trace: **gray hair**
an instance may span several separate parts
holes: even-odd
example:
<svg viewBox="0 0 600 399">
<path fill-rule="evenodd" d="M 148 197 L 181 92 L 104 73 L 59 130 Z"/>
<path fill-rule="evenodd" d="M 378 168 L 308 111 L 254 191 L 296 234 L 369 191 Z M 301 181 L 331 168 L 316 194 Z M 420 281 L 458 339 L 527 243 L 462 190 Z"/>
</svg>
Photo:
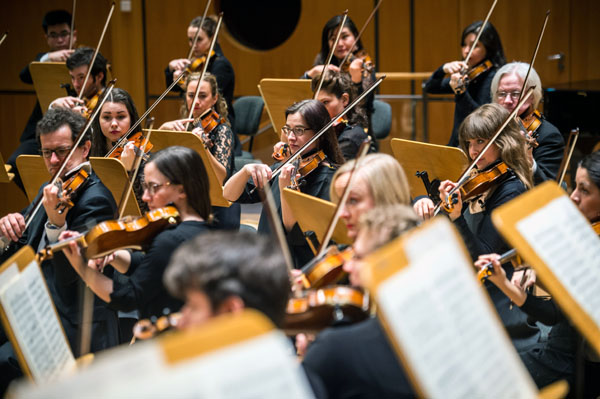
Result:
<svg viewBox="0 0 600 399">
<path fill-rule="evenodd" d="M 496 73 L 491 84 L 491 96 L 496 102 L 497 98 L 496 95 L 499 83 L 503 76 L 514 74 L 518 76 L 523 82 L 527 74 L 527 70 L 529 69 L 529 64 L 521 62 L 512 62 L 501 67 Z M 538 107 L 542 97 L 542 85 L 540 77 L 533 67 L 528 78 L 528 82 L 524 90 L 526 90 L 533 86 L 535 86 L 532 96 L 534 109 Z"/>
</svg>

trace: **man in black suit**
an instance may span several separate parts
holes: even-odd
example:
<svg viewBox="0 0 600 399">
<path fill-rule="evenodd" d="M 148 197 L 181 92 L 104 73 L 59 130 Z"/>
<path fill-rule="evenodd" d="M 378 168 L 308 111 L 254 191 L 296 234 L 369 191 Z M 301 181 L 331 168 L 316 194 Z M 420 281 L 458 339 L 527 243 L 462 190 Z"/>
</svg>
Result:
<svg viewBox="0 0 600 399">
<path fill-rule="evenodd" d="M 71 34 L 71 14 L 64 10 L 54 10 L 46 13 L 42 22 L 42 27 L 44 31 L 44 36 L 47 42 L 49 51 L 37 54 L 34 61 L 47 62 L 64 62 L 72 54 L 74 50 L 69 50 Z M 19 147 L 15 151 L 9 158 L 7 162 L 13 167 L 12 172 L 15 172 L 14 182 L 23 189 L 22 183 L 16 167 L 16 159 L 19 155 L 26 154 L 38 155 L 39 147 L 35 137 L 36 125 L 43 115 L 39 102 L 37 101 L 27 123 L 21 135 Z M 19 76 L 22 82 L 28 84 L 33 84 L 32 78 L 28 64 L 21 71 Z M 76 29 L 73 32 L 73 43 L 76 42 L 77 34 Z"/>
<path fill-rule="evenodd" d="M 36 252 L 48 245 L 57 242 L 59 234 L 67 229 L 83 232 L 88 228 L 102 221 L 114 218 L 116 210 L 116 205 L 110 192 L 92 171 L 90 176 L 80 189 L 71 196 L 74 206 L 61 213 L 57 210 L 59 188 L 55 185 L 43 185 L 32 205 L 20 213 L 9 214 L 0 219 L 0 232 L 4 241 L 12 241 L 10 249 L 0 256 L 1 263 L 23 245 L 30 245 Z M 80 298 L 81 280 L 60 251 L 53 258 L 42 263 L 42 270 L 69 342 L 75 356 L 80 352 L 77 343 L 80 320 Z M 36 137 L 46 166 L 51 175 L 54 175 L 73 146 L 78 133 L 83 130 L 86 120 L 80 114 L 64 108 L 50 109 L 37 125 Z M 96 298 L 93 317 L 91 351 L 98 351 L 118 344 L 118 326 L 116 313 L 108 309 L 105 303 Z M 0 337 L 0 389 L 5 388 L 10 381 L 21 374 L 11 348 L 5 337 Z M 88 132 L 69 160 L 61 177 L 63 181 L 83 168 L 91 169 L 88 159 L 91 144 Z M 43 207 L 32 217 L 30 226 L 25 230 L 25 218 L 41 196 Z"/>
</svg>

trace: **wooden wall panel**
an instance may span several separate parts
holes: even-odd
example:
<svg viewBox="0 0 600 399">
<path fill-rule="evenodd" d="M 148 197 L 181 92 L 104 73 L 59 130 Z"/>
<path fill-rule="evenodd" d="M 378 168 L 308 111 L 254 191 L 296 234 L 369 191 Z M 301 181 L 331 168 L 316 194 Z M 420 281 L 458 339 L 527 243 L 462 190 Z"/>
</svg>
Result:
<svg viewBox="0 0 600 399">
<path fill-rule="evenodd" d="M 573 81 L 600 79 L 600 46 L 598 40 L 600 37 L 600 3 L 596 0 L 577 0 L 570 3 L 570 10 L 571 14 L 570 27 L 571 31 L 570 40 L 570 57 L 565 60 L 571 72 L 570 80 Z"/>
<path fill-rule="evenodd" d="M 0 94 L 0 152 L 6 162 L 12 153 L 19 145 L 19 139 L 23 129 L 35 104 L 36 99 L 33 94 Z"/>
</svg>

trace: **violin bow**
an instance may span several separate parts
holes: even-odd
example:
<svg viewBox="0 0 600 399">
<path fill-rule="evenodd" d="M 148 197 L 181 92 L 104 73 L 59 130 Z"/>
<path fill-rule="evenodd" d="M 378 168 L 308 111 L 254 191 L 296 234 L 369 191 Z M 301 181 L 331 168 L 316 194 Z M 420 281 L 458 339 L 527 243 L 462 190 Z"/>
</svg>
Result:
<svg viewBox="0 0 600 399">
<path fill-rule="evenodd" d="M 559 186 L 563 183 L 565 175 L 573 153 L 579 134 L 579 127 L 570 131 L 570 133 L 567 144 L 565 147 L 563 158 L 561 162 L 557 176 L 557 182 Z"/>
<path fill-rule="evenodd" d="M 125 208 L 131 192 L 135 181 L 139 172 L 141 166 L 141 162 L 144 156 L 152 131 L 150 129 L 145 137 L 142 145 L 139 152 L 136 153 L 134 160 L 134 165 L 133 172 L 130 179 L 127 182 L 119 203 L 118 210 L 119 214 L 118 218 L 121 219 L 124 215 Z"/>
<path fill-rule="evenodd" d="M 317 99 L 319 93 L 322 86 L 327 68 L 331 61 L 338 42 L 341 35 L 342 30 L 346 22 L 348 13 L 348 9 L 346 9 L 343 14 L 343 18 L 338 27 L 338 31 L 334 42 L 332 46 L 328 55 L 327 62 L 323 66 L 323 67 L 317 88 L 314 95 L 313 99 Z"/>
<path fill-rule="evenodd" d="M 69 50 L 72 50 L 74 42 L 73 37 L 74 24 L 76 8 L 76 0 L 73 0 L 72 14 L 71 17 L 70 33 L 69 46 Z"/>
<path fill-rule="evenodd" d="M 283 167 L 293 162 L 311 145 L 316 141 L 334 125 L 338 120 L 344 116 L 354 107 L 367 96 L 377 87 L 378 87 L 386 77 L 386 75 L 383 75 L 375 81 L 362 93 L 356 98 L 343 110 L 333 118 L 310 139 L 274 171 L 270 180 L 272 180 L 280 174 Z M 249 192 L 253 193 L 256 187 Z"/>
<path fill-rule="evenodd" d="M 482 34 L 482 33 L 486 26 L 496 5 L 498 1 L 499 0 L 494 0 L 494 1 L 488 12 L 488 13 L 480 28 L 479 29 L 478 33 L 466 57 L 465 58 L 464 63 L 467 64 Z"/>
<path fill-rule="evenodd" d="M 537 42 L 531 61 L 521 88 L 521 91 L 519 97 L 519 102 L 524 93 L 531 70 L 532 69 L 538 52 L 545 30 L 550 14 L 550 10 L 547 10 L 543 25 L 539 34 Z"/>
<path fill-rule="evenodd" d="M 535 87 L 533 86 L 528 89 L 526 94 L 517 105 L 515 108 L 508 116 L 498 129 L 483 149 L 465 170 L 459 179 L 455 187 L 449 192 L 448 197 L 449 198 L 462 187 L 463 184 L 468 180 L 470 172 L 474 168 L 476 164 L 496 140 L 505 128 L 516 115 L 519 109 L 527 100 L 532 94 Z M 434 215 L 438 214 L 444 201 L 440 201 L 434 209 Z"/>
<path fill-rule="evenodd" d="M 263 189 L 259 192 L 262 198 L 263 206 L 266 212 L 269 223 L 272 231 L 275 235 L 283 253 L 286 265 L 289 273 L 294 269 L 294 263 L 293 263 L 290 250 L 286 240 L 283 228 L 278 216 L 269 182 L 265 182 Z"/>
<path fill-rule="evenodd" d="M 192 119 L 193 117 L 194 105 L 199 95 L 201 84 L 206 73 L 215 44 L 219 33 L 223 17 L 223 12 L 220 12 L 218 20 L 214 35 L 213 35 L 211 43 L 202 72 L 199 79 L 195 92 L 194 98 L 189 112 L 188 119 Z M 190 122 L 188 121 L 186 124 L 186 130 L 188 130 Z"/>
<path fill-rule="evenodd" d="M 361 29 L 358 35 L 355 39 L 354 43 L 351 47 L 349 51 L 344 58 L 340 64 L 340 66 L 344 65 L 352 53 L 356 45 L 359 41 L 364 31 L 378 10 L 383 0 L 379 0 L 377 4 L 374 8 Z"/>
<path fill-rule="evenodd" d="M 8 35 L 8 31 L 6 31 L 2 36 L 0 39 L 0 46 L 1 46 L 7 37 Z"/>
<path fill-rule="evenodd" d="M 187 59 L 190 61 L 192 60 L 193 54 L 194 49 L 197 42 L 200 31 L 202 29 L 202 25 L 206 18 L 209 7 L 211 3 L 211 0 L 208 0 L 203 13 L 202 20 L 200 21 L 200 25 L 197 30 L 192 43 Z"/>
<path fill-rule="evenodd" d="M 97 46 L 96 47 L 91 61 L 88 67 L 88 70 L 81 90 L 78 96 L 78 99 L 82 99 L 85 88 L 91 74 L 92 69 L 100 47 L 102 43 L 109 24 L 113 13 L 115 8 L 115 2 L 113 1 L 108 15 L 102 32 Z M 73 16 L 72 19 L 73 22 Z"/>
<path fill-rule="evenodd" d="M 108 95 L 112 90 L 117 79 L 113 79 L 109 84 L 106 90 L 107 95 L 103 96 L 99 106 L 94 111 L 91 118 L 89 118 L 86 124 L 75 140 L 72 148 L 62 162 L 59 168 L 52 177 L 48 184 L 55 184 L 65 169 L 68 162 L 81 143 L 86 133 L 91 126 L 93 121 L 99 112 Z M 38 211 L 41 209 L 43 196 L 40 196 L 37 203 L 29 214 L 25 217 L 25 226 L 24 231 L 28 228 Z"/>
<path fill-rule="evenodd" d="M 104 157 L 109 157 L 118 148 L 125 142 L 127 141 L 129 136 L 145 119 L 164 98 L 182 78 L 184 78 L 189 72 L 185 71 L 177 78 L 173 82 L 157 99 L 146 111 L 129 129 L 115 144 L 111 150 Z"/>
</svg>

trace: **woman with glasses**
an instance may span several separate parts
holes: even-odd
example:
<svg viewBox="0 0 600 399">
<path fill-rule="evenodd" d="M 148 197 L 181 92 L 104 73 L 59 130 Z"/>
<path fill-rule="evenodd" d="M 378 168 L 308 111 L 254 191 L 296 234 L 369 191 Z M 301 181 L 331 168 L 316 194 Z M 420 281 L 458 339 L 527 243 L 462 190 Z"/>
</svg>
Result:
<svg viewBox="0 0 600 399">
<path fill-rule="evenodd" d="M 141 318 L 160 317 L 165 311 L 170 312 L 179 310 L 183 303 L 169 295 L 162 283 L 162 276 L 172 253 L 185 241 L 209 230 L 211 214 L 208 177 L 201 158 L 195 151 L 184 147 L 174 146 L 154 153 L 145 166 L 144 199 L 151 211 L 173 204 L 177 208 L 181 220 L 179 224 L 171 225 L 156 236 L 145 251 L 118 250 L 102 259 L 85 261 L 77 244 L 73 242 L 64 252 L 72 266 L 94 293 L 114 310 L 127 311 L 138 310 Z M 112 266 L 116 271 L 111 278 L 101 272 L 107 266 Z M 66 231 L 60 236 L 61 240 L 74 236 L 76 232 Z"/>
<path fill-rule="evenodd" d="M 455 94 L 454 124 L 448 145 L 457 147 L 459 143 L 458 132 L 460 124 L 468 115 L 481 105 L 491 102 L 490 91 L 490 86 L 497 69 L 506 63 L 500 38 L 494 26 L 488 21 L 467 63 L 464 60 L 473 46 L 476 37 L 483 21 L 477 21 L 466 27 L 461 36 L 461 50 L 462 60 L 448 62 L 439 67 L 424 84 L 424 90 L 432 94 Z"/>
<path fill-rule="evenodd" d="M 201 73 L 195 73 L 188 76 L 186 83 L 185 100 L 181 109 L 181 118 L 189 117 L 189 110 L 193 107 L 192 119 L 183 119 L 166 122 L 159 128 L 163 130 L 185 131 L 186 128 L 202 139 L 211 162 L 212 167 L 221 183 L 224 184 L 232 175 L 234 171 L 234 136 L 228 119 L 228 108 L 224 98 L 220 93 L 216 77 L 208 73 L 204 75 L 196 101 L 194 99 Z M 238 230 L 240 223 L 241 208 L 238 204 L 234 204 L 228 208 L 214 206 L 213 211 L 217 228 L 231 229 Z"/>
<path fill-rule="evenodd" d="M 534 86 L 533 92 L 517 113 L 522 122 L 522 130 L 526 131 L 528 136 L 535 138 L 537 145 L 528 145 L 528 154 L 532 163 L 534 183 L 538 184 L 544 181 L 555 179 L 563 157 L 564 147 L 564 140 L 558 129 L 544 118 L 537 110 L 542 98 L 542 86 L 540 78 L 535 69 L 531 68 L 525 91 Z M 510 112 L 517 106 L 525 78 L 530 64 L 519 62 L 514 62 L 505 65 L 496 72 L 491 84 L 491 95 L 494 101 L 502 106 Z"/>
<path fill-rule="evenodd" d="M 297 181 L 297 187 L 302 192 L 322 199 L 329 200 L 329 190 L 332 178 L 336 167 L 344 162 L 333 127 L 322 135 L 302 152 L 301 157 L 305 159 L 310 156 L 321 153 L 325 157 L 314 170 Z M 304 100 L 290 106 L 286 111 L 286 122 L 281 131 L 281 140 L 289 145 L 290 150 L 293 155 L 330 121 L 329 113 L 323 104 L 316 100 Z M 288 236 L 288 241 L 297 266 L 301 266 L 314 257 L 285 199 L 279 195 L 282 189 L 291 185 L 293 179 L 298 178 L 295 165 L 291 163 L 283 168 L 276 181 L 271 182 L 271 188 L 277 207 L 278 212 Z M 271 179 L 272 172 L 282 164 L 278 162 L 270 167 L 264 164 L 248 164 L 228 180 L 224 187 L 223 195 L 226 199 L 243 203 L 256 203 L 261 201 L 259 192 L 253 188 L 262 189 L 265 183 Z M 259 222 L 258 231 L 263 234 L 268 234 L 269 230 L 266 214 L 263 209 Z"/>
<path fill-rule="evenodd" d="M 98 115 L 94 120 L 92 126 L 92 145 L 90 151 L 90 156 L 95 157 L 105 157 L 115 144 L 120 139 L 128 132 L 132 124 L 136 123 L 138 119 L 138 113 L 131 97 L 125 90 L 118 88 L 114 88 L 104 103 Z M 143 190 L 141 185 L 143 181 L 143 168 L 145 161 L 142 160 L 141 166 L 134 183 L 133 188 L 140 210 L 144 213 L 149 210 L 147 204 L 142 200 Z M 133 142 L 129 142 L 125 146 L 119 158 L 124 165 L 127 171 L 131 173 L 136 155 Z M 142 131 L 141 125 L 139 125 L 131 135 Z"/>
</svg>

